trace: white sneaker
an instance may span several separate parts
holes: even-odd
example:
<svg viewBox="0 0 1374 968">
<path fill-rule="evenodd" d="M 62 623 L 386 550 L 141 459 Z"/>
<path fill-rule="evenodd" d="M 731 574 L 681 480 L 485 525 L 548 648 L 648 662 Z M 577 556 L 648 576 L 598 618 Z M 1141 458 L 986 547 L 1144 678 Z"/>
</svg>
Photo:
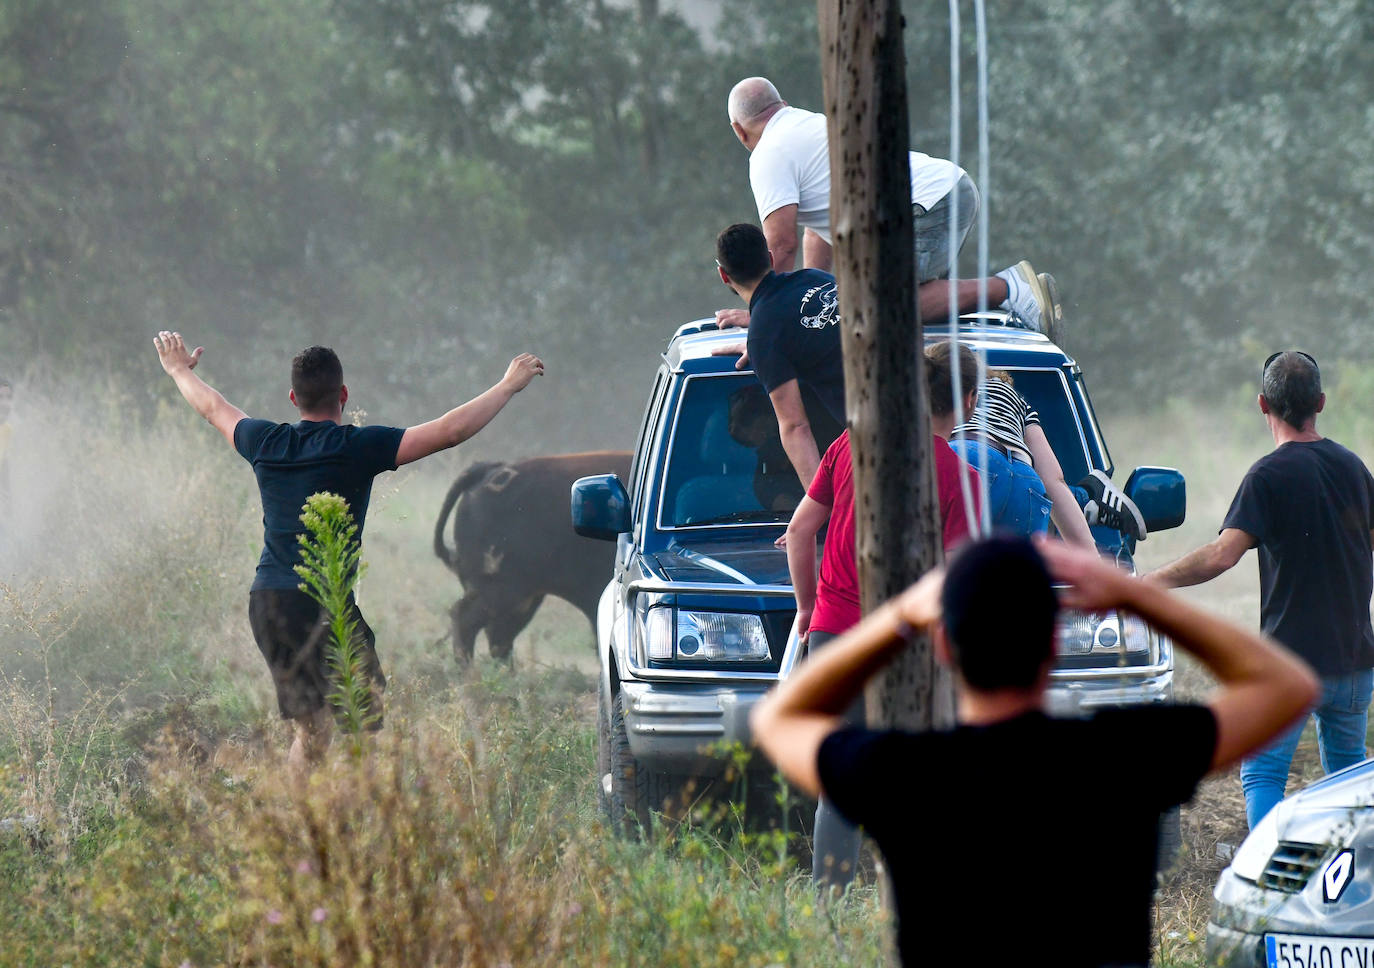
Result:
<svg viewBox="0 0 1374 968">
<path fill-rule="evenodd" d="M 1147 533 L 1146 525 L 1139 509 L 1134 502 L 1115 486 L 1103 471 L 1094 468 L 1078 485 L 1088 493 L 1089 499 L 1082 510 L 1089 525 L 1099 525 L 1116 530 L 1142 541 Z"/>
<path fill-rule="evenodd" d="M 1053 316 L 1053 309 L 1050 297 L 1030 263 L 1023 259 L 1022 261 L 995 274 L 1007 283 L 1009 296 L 999 307 L 1011 311 L 1025 327 L 1043 333 L 1048 322 Z"/>
<path fill-rule="evenodd" d="M 1049 310 L 1045 318 L 1047 323 L 1043 329 L 1051 342 L 1062 349 L 1065 344 L 1065 328 L 1062 304 L 1059 297 L 1056 281 L 1050 273 L 1041 272 L 1037 277 L 1043 288 L 1048 300 Z"/>
</svg>

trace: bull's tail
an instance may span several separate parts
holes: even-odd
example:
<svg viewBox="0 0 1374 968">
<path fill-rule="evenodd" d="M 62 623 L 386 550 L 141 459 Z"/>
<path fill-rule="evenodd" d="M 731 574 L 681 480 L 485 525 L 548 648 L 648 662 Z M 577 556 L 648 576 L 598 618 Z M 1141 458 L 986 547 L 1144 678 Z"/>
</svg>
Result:
<svg viewBox="0 0 1374 968">
<path fill-rule="evenodd" d="M 457 571 L 457 549 L 447 546 L 444 535 L 448 519 L 461 496 L 484 478 L 493 470 L 501 466 L 499 462 L 477 462 L 466 467 L 451 486 L 444 500 L 435 527 L 433 545 L 436 556 L 452 570 Z"/>
</svg>

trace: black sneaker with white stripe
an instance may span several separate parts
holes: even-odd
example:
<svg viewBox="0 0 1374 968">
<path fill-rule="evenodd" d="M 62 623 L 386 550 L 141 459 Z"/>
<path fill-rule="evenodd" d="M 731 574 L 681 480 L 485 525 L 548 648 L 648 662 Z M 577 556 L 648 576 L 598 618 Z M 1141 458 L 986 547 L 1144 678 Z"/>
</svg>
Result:
<svg viewBox="0 0 1374 968">
<path fill-rule="evenodd" d="M 1082 509 L 1089 525 L 1108 527 L 1140 540 L 1145 538 L 1147 531 L 1143 517 L 1135 503 L 1114 485 L 1104 472 L 1094 468 L 1077 486 L 1084 489 L 1089 495 L 1089 499 Z"/>
</svg>

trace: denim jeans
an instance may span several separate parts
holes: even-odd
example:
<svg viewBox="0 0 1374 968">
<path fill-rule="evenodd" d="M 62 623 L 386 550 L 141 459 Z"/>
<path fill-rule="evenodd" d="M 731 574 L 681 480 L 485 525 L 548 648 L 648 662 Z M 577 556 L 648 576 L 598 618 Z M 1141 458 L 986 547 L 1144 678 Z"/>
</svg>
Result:
<svg viewBox="0 0 1374 968">
<path fill-rule="evenodd" d="M 843 891 L 852 880 L 858 865 L 861 837 L 859 829 L 847 821 L 822 795 L 818 800 L 813 833 L 813 881 L 818 888 L 835 888 Z M 844 719 L 847 724 L 860 725 L 864 722 L 864 707 L 862 693 L 846 712 Z M 810 633 L 808 652 L 815 652 L 838 636 L 828 632 L 816 631 Z"/>
<path fill-rule="evenodd" d="M 974 221 L 979 205 L 979 194 L 972 180 L 964 173 L 949 193 L 927 210 L 913 205 L 915 266 L 918 285 L 933 280 L 950 276 L 952 256 L 956 258 Z M 957 248 L 952 255 L 949 248 L 950 224 L 953 214 L 951 202 L 956 193 L 958 201 Z"/>
<path fill-rule="evenodd" d="M 1366 759 L 1366 734 L 1368 713 L 1374 681 L 1374 670 L 1362 670 L 1348 674 L 1323 678 L 1321 699 L 1315 710 L 1320 755 L 1323 771 L 1331 773 Z M 1247 822 L 1252 829 L 1284 797 L 1291 761 L 1308 717 L 1304 718 L 1268 747 L 1242 761 L 1240 776 L 1246 803 Z"/>
<path fill-rule="evenodd" d="M 982 476 L 986 484 L 989 516 L 994 530 L 1024 536 L 1046 533 L 1049 528 L 1051 503 L 1043 483 L 1031 465 L 1019 460 L 1011 460 L 982 440 L 972 439 L 952 439 L 949 446 Z"/>
</svg>

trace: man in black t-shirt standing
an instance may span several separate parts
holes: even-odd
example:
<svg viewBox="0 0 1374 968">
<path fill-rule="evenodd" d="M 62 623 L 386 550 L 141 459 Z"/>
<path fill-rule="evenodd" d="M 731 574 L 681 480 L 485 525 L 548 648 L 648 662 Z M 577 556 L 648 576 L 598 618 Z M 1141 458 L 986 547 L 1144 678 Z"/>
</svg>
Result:
<svg viewBox="0 0 1374 968">
<path fill-rule="evenodd" d="M 717 355 L 742 353 L 740 367 L 750 363 L 769 396 L 778 424 L 783 447 L 804 488 L 809 486 L 820 463 L 820 456 L 844 426 L 844 383 L 838 299 L 834 276 L 817 269 L 775 273 L 764 233 L 754 225 L 743 223 L 728 226 L 717 238 L 717 264 L 722 281 L 749 305 L 748 344 L 735 344 L 715 350 Z"/>
<path fill-rule="evenodd" d="M 902 963 L 936 965 L 1045 963 L 1062 967 L 1147 964 L 1159 814 L 1188 799 L 1204 774 L 1227 767 L 1293 721 L 1316 693 L 1317 680 L 1301 661 L 1262 636 L 1226 622 L 1124 572 L 1092 552 L 1047 540 L 1034 547 L 1025 538 L 995 538 L 966 545 L 944 573 L 934 571 L 804 663 L 755 708 L 750 721 L 756 742 L 792 782 L 812 795 L 820 793 L 877 841 L 892 877 Z M 1164 632 L 1208 666 L 1221 686 L 1206 705 L 1106 710 L 1087 720 L 1051 720 L 1041 710 L 1053 659 L 1058 603 L 1087 611 L 1127 610 Z M 921 734 L 846 726 L 841 715 L 869 678 L 906 646 L 915 630 L 931 630 L 936 656 L 956 672 L 958 727 Z M 987 931 L 970 911 L 988 910 Z M 1168 755 L 1146 756 L 1147 747 Z"/>
<path fill-rule="evenodd" d="M 1277 446 L 1250 468 L 1235 495 L 1217 539 L 1150 574 L 1148 578 L 1167 587 L 1194 585 L 1210 580 L 1234 566 L 1249 548 L 1258 546 L 1262 630 L 1304 657 L 1322 678 L 1323 695 L 1316 709 L 1318 743 L 1324 770 L 1331 772 L 1365 759 L 1368 709 L 1374 682 L 1374 640 L 1369 605 L 1374 584 L 1374 478 L 1357 455 L 1316 432 L 1316 416 L 1325 406 L 1318 365 L 1309 354 L 1294 351 L 1272 354 L 1263 367 L 1258 403 Z M 1284 795 L 1291 762 L 1306 718 L 1275 743 L 1242 764 L 1241 779 L 1249 824 L 1253 828 Z"/>
<path fill-rule="evenodd" d="M 250 418 L 194 373 L 204 348 L 188 351 L 180 333 L 161 331 L 154 341 L 162 366 L 193 409 L 213 425 L 254 468 L 263 507 L 264 547 L 249 596 L 249 615 L 254 637 L 272 673 L 281 715 L 295 724 L 288 764 L 299 778 L 322 756 L 331 739 L 333 713 L 328 698 L 333 689 L 327 658 L 328 615 L 303 590 L 293 567 L 301 562 L 298 537 L 306 532 L 300 514 L 310 495 L 327 490 L 347 500 L 361 542 L 374 476 L 457 445 L 477 433 L 544 368 L 539 359 L 527 353 L 513 359 L 502 380 L 482 394 L 434 420 L 407 428 L 343 425 L 343 408 L 349 397 L 338 356 L 330 348 L 315 346 L 302 351 L 292 362 L 290 399 L 301 415 L 297 424 L 282 424 Z M 352 602 L 362 659 L 372 684 L 372 712 L 379 716 L 384 677 L 375 650 L 375 635 Z"/>
</svg>

